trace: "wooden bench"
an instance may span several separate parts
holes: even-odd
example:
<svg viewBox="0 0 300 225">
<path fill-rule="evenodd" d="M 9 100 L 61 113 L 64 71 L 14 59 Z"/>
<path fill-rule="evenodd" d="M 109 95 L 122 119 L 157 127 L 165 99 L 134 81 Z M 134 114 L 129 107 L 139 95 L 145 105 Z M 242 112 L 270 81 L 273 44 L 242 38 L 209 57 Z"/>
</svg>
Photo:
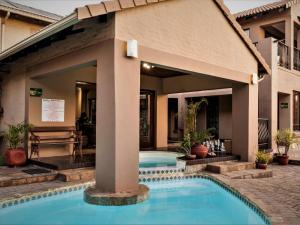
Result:
<svg viewBox="0 0 300 225">
<path fill-rule="evenodd" d="M 30 160 L 34 154 L 38 156 L 38 160 L 39 158 L 39 153 L 41 144 L 42 145 L 63 145 L 72 144 L 73 146 L 73 150 L 72 155 L 76 157 L 76 156 L 80 155 L 81 158 L 82 156 L 82 135 L 81 131 L 76 131 L 76 128 L 72 126 L 68 127 L 32 127 L 30 130 L 30 137 L 29 139 L 31 143 L 31 149 Z M 44 133 L 46 135 L 40 135 L 40 133 Z M 51 133 L 57 133 L 52 135 Z M 59 133 L 63 133 L 64 134 L 59 134 Z"/>
</svg>

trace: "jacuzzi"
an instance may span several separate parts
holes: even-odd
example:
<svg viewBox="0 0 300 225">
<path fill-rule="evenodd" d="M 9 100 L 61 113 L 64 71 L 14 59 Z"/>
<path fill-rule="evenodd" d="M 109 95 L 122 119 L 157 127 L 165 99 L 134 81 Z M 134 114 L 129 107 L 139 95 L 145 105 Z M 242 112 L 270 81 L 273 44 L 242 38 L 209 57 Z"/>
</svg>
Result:
<svg viewBox="0 0 300 225">
<path fill-rule="evenodd" d="M 154 151 L 144 151 L 139 153 L 139 165 L 140 169 L 155 168 L 160 168 L 165 167 L 169 168 L 171 167 L 175 168 L 184 167 L 185 165 L 184 161 L 178 159 L 178 158 L 183 156 L 183 154 L 174 152 Z"/>
</svg>

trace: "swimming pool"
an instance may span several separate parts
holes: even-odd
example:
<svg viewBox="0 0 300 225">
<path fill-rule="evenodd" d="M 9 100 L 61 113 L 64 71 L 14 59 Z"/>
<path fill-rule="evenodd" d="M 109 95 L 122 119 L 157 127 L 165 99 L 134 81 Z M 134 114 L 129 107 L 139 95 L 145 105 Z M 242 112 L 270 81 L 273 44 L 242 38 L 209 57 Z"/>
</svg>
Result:
<svg viewBox="0 0 300 225">
<path fill-rule="evenodd" d="M 144 152 L 140 152 L 139 155 L 139 167 L 142 168 L 164 167 L 176 167 L 178 162 L 177 158 L 183 156 L 183 154 L 174 152 L 153 151 L 146 151 Z"/>
<path fill-rule="evenodd" d="M 32 225 L 55 224 L 71 224 L 75 225 L 88 224 L 194 224 L 202 224 L 221 225 L 234 224 L 263 225 L 267 224 L 264 219 L 242 201 L 211 180 L 200 178 L 195 179 L 157 182 L 147 184 L 150 188 L 150 199 L 142 203 L 136 205 L 122 206 L 97 206 L 88 204 L 83 201 L 83 192 L 82 190 L 45 198 L 6 208 L 0 210 L 0 224 L 10 225 L 13 224 L 23 225 L 28 224 Z"/>
</svg>

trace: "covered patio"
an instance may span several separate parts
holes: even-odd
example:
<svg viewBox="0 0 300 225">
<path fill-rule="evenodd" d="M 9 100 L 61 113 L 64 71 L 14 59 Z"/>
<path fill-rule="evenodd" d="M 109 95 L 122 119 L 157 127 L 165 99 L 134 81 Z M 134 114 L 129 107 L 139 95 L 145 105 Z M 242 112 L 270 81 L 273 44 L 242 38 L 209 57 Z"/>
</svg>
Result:
<svg viewBox="0 0 300 225">
<path fill-rule="evenodd" d="M 1 62 L 8 66 L 10 73 L 5 86 L 6 93 L 13 92 L 9 83 L 16 79 L 20 79 L 20 92 L 15 93 L 2 103 L 8 108 L 4 118 L 7 122 L 15 121 L 7 114 L 16 113 L 14 118 L 21 119 L 36 126 L 75 126 L 76 104 L 75 89 L 76 81 L 87 81 L 90 72 L 96 85 L 96 188 L 103 192 L 116 193 L 124 191 L 136 191 L 138 188 L 140 136 L 140 124 L 141 90 L 152 91 L 153 95 L 154 115 L 153 148 L 168 148 L 168 94 L 228 88 L 232 89 L 232 154 L 240 156 L 242 161 L 254 161 L 258 145 L 257 141 L 258 119 L 258 90 L 257 79 L 270 72 L 269 68 L 248 38 L 226 10 L 222 1 L 211 1 L 166 1 L 155 4 L 147 4 L 140 7 L 136 6 L 129 10 L 125 7 L 115 8 L 105 2 L 76 9 L 73 20 L 67 22 L 43 39 L 27 45 L 23 50 L 9 53 L 5 52 L 1 55 Z M 41 110 L 42 98 L 64 100 L 64 108 L 65 112 L 63 121 L 42 121 Z M 16 112 L 8 107 L 14 97 L 19 98 L 24 111 Z M 45 95 L 35 98 L 29 95 L 30 88 L 41 88 L 45 90 Z M 130 54 L 129 40 L 137 40 L 134 55 Z M 16 70 L 12 65 L 17 62 L 23 68 Z M 174 20 L 178 22 L 176 27 L 171 26 Z M 48 91 L 52 84 L 52 92 Z M 150 66 L 144 68 L 145 63 Z M 20 98 L 25 94 L 25 99 Z M 46 46 L 43 40 L 47 40 Z"/>
</svg>

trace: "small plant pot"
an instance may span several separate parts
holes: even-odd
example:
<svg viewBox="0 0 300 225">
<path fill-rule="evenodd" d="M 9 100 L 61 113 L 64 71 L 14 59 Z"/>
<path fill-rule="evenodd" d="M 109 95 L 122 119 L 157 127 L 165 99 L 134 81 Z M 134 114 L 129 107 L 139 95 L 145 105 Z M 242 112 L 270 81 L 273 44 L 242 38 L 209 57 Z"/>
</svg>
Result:
<svg viewBox="0 0 300 225">
<path fill-rule="evenodd" d="M 184 157 L 188 160 L 192 160 L 196 159 L 197 156 L 192 154 L 191 155 L 187 155 Z"/>
<path fill-rule="evenodd" d="M 192 151 L 190 151 L 198 157 L 196 158 L 201 158 L 201 159 L 206 157 L 208 153 L 208 148 L 206 146 L 198 144 L 199 145 L 196 145 L 192 147 Z"/>
<path fill-rule="evenodd" d="M 265 169 L 263 170 L 267 169 L 267 164 L 257 163 L 256 166 L 257 169 Z"/>
<path fill-rule="evenodd" d="M 289 156 L 287 155 L 277 155 L 276 159 L 277 157 L 277 160 L 278 164 L 279 162 L 279 165 L 288 165 L 289 160 Z"/>
<path fill-rule="evenodd" d="M 22 148 L 19 148 L 15 149 L 7 149 L 5 153 L 5 160 L 7 165 L 10 166 L 21 166 L 25 165 L 26 161 L 26 154 L 24 149 Z"/>
</svg>

